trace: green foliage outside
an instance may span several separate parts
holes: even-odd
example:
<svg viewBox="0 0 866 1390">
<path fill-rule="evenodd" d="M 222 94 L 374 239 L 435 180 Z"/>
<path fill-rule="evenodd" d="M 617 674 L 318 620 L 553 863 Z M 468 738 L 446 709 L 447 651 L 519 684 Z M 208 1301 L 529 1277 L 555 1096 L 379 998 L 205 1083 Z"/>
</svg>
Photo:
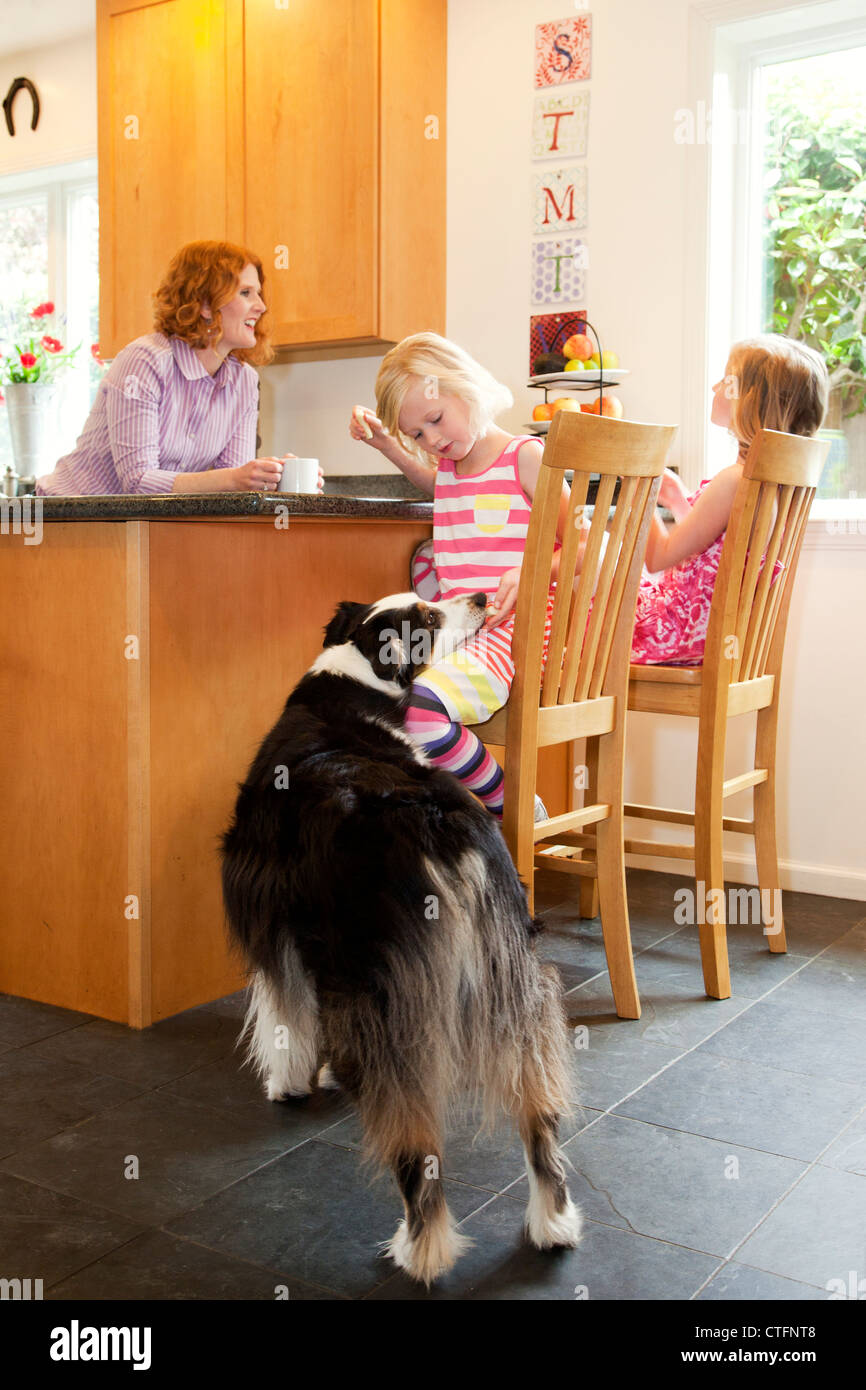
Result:
<svg viewBox="0 0 866 1390">
<path fill-rule="evenodd" d="M 765 154 L 767 213 L 767 282 L 766 287 L 767 329 L 805 341 L 823 353 L 833 387 L 838 391 L 843 419 L 866 411 L 866 337 L 863 332 L 866 303 L 866 93 L 861 80 L 860 91 L 845 91 L 845 84 L 828 76 L 816 82 L 804 62 L 778 65 L 768 82 L 768 134 Z"/>
</svg>

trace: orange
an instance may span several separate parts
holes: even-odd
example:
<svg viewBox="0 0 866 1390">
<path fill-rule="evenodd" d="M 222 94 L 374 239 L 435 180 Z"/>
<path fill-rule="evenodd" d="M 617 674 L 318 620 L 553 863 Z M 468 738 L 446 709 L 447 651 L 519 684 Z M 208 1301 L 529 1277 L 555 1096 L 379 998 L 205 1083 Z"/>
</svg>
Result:
<svg viewBox="0 0 866 1390">
<path fill-rule="evenodd" d="M 552 415 L 552 403 L 542 403 L 537 405 L 533 408 L 532 417 L 534 421 L 545 421 L 551 419 Z"/>
</svg>

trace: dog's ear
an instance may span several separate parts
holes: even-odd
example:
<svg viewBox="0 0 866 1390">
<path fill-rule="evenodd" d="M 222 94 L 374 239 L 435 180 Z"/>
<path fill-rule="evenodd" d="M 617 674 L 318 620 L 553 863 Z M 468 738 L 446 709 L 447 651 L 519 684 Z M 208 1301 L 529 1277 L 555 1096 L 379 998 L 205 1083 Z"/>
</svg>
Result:
<svg viewBox="0 0 866 1390">
<path fill-rule="evenodd" d="M 324 630 L 324 637 L 323 648 L 343 643 L 349 639 L 369 610 L 369 605 L 350 601 L 344 601 L 339 604 L 337 611 Z"/>
</svg>

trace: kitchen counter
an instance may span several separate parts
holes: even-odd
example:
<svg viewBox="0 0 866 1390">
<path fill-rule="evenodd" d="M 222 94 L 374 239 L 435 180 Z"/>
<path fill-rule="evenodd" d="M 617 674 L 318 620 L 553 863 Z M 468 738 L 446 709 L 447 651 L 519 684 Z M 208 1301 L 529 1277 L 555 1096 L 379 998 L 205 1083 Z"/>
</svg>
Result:
<svg viewBox="0 0 866 1390">
<path fill-rule="evenodd" d="M 153 496 L 121 494 L 39 498 L 43 521 L 185 520 L 199 518 L 246 519 L 284 516 L 427 521 L 432 520 L 432 498 L 426 497 L 401 475 L 364 475 L 326 478 L 323 493 L 317 495 L 259 492 L 176 494 Z"/>
<path fill-rule="evenodd" d="M 14 714 L 15 733 L 0 742 L 0 833 L 6 852 L 0 883 L 0 991 L 140 1027 L 241 988 L 244 976 L 225 939 L 218 846 L 252 757 L 295 684 L 320 652 L 324 628 L 342 599 L 368 602 L 409 588 L 409 557 L 432 530 L 432 502 L 415 497 L 297 496 L 256 493 L 149 498 L 120 496 L 40 500 L 44 525 L 0 531 L 0 707 Z M 567 809 L 567 762 L 544 760 L 539 791 L 552 812 Z M 386 479 L 352 479 L 352 486 L 380 490 Z"/>
</svg>

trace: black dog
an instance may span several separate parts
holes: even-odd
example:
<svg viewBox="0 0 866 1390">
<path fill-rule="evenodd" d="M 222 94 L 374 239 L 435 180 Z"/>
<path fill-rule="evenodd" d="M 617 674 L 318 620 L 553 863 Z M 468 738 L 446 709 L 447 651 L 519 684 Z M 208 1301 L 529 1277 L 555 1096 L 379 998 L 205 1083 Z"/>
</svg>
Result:
<svg viewBox="0 0 866 1390">
<path fill-rule="evenodd" d="M 491 1123 L 502 1107 L 516 1120 L 524 1144 L 530 1188 L 526 1231 L 536 1247 L 577 1244 L 581 1216 L 570 1200 L 557 1141 L 557 1118 L 569 1108 L 567 1042 L 556 971 L 536 961 L 526 898 L 494 817 L 450 774 L 432 767 L 402 728 L 411 683 L 424 667 L 477 631 L 484 621 L 486 594 L 428 604 L 409 593 L 371 604 L 343 603 L 326 629 L 324 651 L 297 686 L 255 758 L 238 798 L 233 823 L 222 839 L 224 896 L 230 929 L 251 971 L 251 999 L 244 1032 L 250 1031 L 249 1052 L 272 1100 L 309 1093 L 324 1060 L 360 1110 L 368 1155 L 394 1171 L 406 1212 L 387 1248 L 398 1265 L 427 1284 L 450 1268 L 467 1241 L 456 1230 L 440 1182 L 443 1129 L 451 1102 L 469 1085 Z"/>
</svg>

